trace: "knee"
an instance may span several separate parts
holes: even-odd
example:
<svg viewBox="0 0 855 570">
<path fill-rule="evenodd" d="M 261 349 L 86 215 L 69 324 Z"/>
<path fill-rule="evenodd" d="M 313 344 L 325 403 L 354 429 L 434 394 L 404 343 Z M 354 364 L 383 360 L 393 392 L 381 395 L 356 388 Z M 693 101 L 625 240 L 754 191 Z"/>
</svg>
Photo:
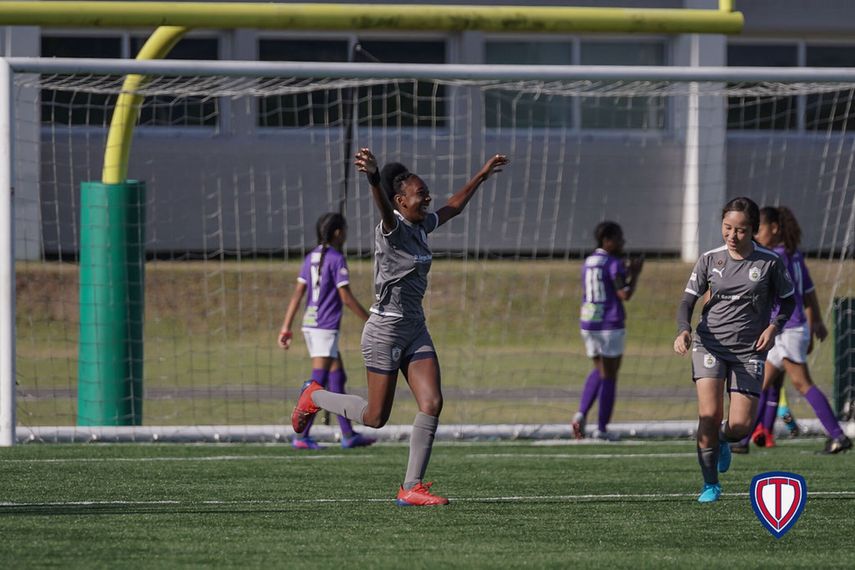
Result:
<svg viewBox="0 0 855 570">
<path fill-rule="evenodd" d="M 805 395 L 809 391 L 813 384 L 809 378 L 801 378 L 793 377 L 792 382 L 794 386 L 801 395 Z"/>
<path fill-rule="evenodd" d="M 390 411 L 382 411 L 371 412 L 367 411 L 363 415 L 363 425 L 374 428 L 380 428 L 386 425 L 390 415 Z"/>
<path fill-rule="evenodd" d="M 728 437 L 733 438 L 742 439 L 750 433 L 753 427 L 753 421 L 729 421 L 729 433 Z"/>
<path fill-rule="evenodd" d="M 424 414 L 436 417 L 440 415 L 443 405 L 443 399 L 441 395 L 437 395 L 420 402 L 419 409 Z"/>
<path fill-rule="evenodd" d="M 699 421 L 698 430 L 702 433 L 712 433 L 718 431 L 722 420 L 722 413 L 713 413 L 709 414 L 699 414 Z"/>
</svg>

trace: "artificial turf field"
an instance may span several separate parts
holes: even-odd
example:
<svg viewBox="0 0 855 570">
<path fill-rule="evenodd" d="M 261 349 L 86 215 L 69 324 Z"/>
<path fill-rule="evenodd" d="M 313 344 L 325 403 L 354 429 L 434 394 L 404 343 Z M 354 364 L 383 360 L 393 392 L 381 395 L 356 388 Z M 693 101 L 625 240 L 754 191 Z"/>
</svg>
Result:
<svg viewBox="0 0 855 570">
<path fill-rule="evenodd" d="M 319 452 L 298 452 L 285 445 L 220 444 L 24 445 L 0 450 L 0 557 L 4 568 L 60 567 L 113 568 L 235 567 L 256 568 L 689 568 L 852 568 L 855 557 L 855 452 L 831 457 L 817 454 L 821 440 L 782 440 L 775 449 L 753 449 L 748 456 L 735 456 L 731 471 L 722 476 L 724 495 L 718 503 L 702 505 L 695 502 L 700 483 L 693 440 L 555 445 L 551 442 L 478 443 L 437 443 L 428 473 L 436 491 L 452 499 L 448 507 L 397 508 L 392 501 L 406 465 L 406 445 L 384 444 L 357 450 L 326 449 Z M 772 470 L 794 471 L 806 479 L 809 497 L 802 517 L 785 537 L 776 540 L 755 517 L 747 493 L 752 476 Z"/>
</svg>

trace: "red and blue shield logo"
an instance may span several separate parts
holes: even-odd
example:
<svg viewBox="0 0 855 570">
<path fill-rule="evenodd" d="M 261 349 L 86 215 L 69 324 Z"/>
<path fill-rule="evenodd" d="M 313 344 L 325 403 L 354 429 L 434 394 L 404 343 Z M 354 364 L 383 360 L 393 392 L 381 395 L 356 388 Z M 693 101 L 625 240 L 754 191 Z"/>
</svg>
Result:
<svg viewBox="0 0 855 570">
<path fill-rule="evenodd" d="M 785 472 L 766 472 L 753 477 L 749 493 L 753 509 L 761 522 L 776 538 L 780 538 L 790 530 L 801 515 L 805 506 L 807 498 L 807 486 L 803 477 L 797 474 Z"/>
</svg>

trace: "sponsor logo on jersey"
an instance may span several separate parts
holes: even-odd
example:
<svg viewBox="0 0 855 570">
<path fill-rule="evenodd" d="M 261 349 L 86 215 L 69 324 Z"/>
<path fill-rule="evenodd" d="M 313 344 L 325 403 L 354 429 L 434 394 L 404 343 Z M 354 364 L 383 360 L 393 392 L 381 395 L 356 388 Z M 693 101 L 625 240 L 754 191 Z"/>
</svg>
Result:
<svg viewBox="0 0 855 570">
<path fill-rule="evenodd" d="M 767 530 L 776 538 L 780 538 L 790 530 L 802 514 L 807 498 L 807 487 L 804 478 L 797 474 L 785 472 L 767 472 L 755 476 L 751 483 L 749 494 L 752 506 L 757 517 Z"/>
<path fill-rule="evenodd" d="M 719 276 L 719 277 L 723 278 L 723 270 L 721 269 L 713 268 L 712 271 L 713 272 L 718 274 Z"/>
<path fill-rule="evenodd" d="M 716 365 L 716 360 L 714 356 L 710 354 L 705 354 L 704 356 L 703 363 L 706 368 L 712 368 Z"/>
<path fill-rule="evenodd" d="M 690 281 L 697 281 L 697 273 L 693 272 L 690 277 Z"/>
<path fill-rule="evenodd" d="M 749 275 L 748 273 L 749 278 L 752 282 L 756 282 L 760 280 L 761 275 L 761 271 L 759 267 L 751 267 L 749 270 Z"/>
</svg>

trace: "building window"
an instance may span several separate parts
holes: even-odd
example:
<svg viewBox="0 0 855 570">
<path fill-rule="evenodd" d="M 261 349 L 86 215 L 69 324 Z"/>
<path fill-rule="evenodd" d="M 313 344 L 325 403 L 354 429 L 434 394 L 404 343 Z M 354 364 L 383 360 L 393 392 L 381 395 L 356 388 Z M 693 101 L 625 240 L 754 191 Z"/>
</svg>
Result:
<svg viewBox="0 0 855 570">
<path fill-rule="evenodd" d="M 42 122 L 69 125 L 107 126 L 111 118 L 117 96 L 82 92 L 42 90 Z M 211 127 L 218 125 L 218 107 L 216 99 L 196 96 L 185 97 L 167 96 L 148 96 L 144 100 L 140 114 L 139 125 L 157 127 Z M 125 52 L 134 58 L 148 37 L 123 35 L 109 36 L 41 36 L 42 57 L 109 58 L 121 58 Z M 214 60 L 219 59 L 219 40 L 215 38 L 191 38 L 181 39 L 167 56 L 166 59 L 183 59 Z"/>
<path fill-rule="evenodd" d="M 183 97 L 155 95 L 146 97 L 140 112 L 139 125 L 161 127 L 165 126 L 180 127 L 215 127 L 218 123 L 218 104 L 216 98 L 197 96 L 181 96 Z M 200 60 L 219 60 L 219 38 L 182 38 L 167 55 L 165 59 Z M 132 36 L 130 40 L 130 57 L 136 57 L 148 37 Z"/>
<path fill-rule="evenodd" d="M 587 129 L 664 129 L 667 106 L 665 97 L 645 96 L 635 97 L 585 97 L 581 99 L 581 127 Z M 613 65 L 660 66 L 665 64 L 665 45 L 660 42 L 592 42 L 581 43 L 581 65 Z"/>
<path fill-rule="evenodd" d="M 557 95 L 538 96 L 538 94 L 497 89 L 485 91 L 484 100 L 485 124 L 486 128 L 569 128 L 573 126 L 573 98 Z M 494 41 L 485 43 L 485 63 L 501 65 L 572 65 L 573 46 L 571 42 Z"/>
<path fill-rule="evenodd" d="M 796 128 L 798 121 L 798 98 L 794 96 L 784 96 L 765 95 L 746 97 L 728 97 L 728 128 L 736 130 L 786 130 Z M 798 46 L 794 44 L 734 44 L 727 46 L 727 62 L 729 66 L 746 66 L 789 67 L 798 65 Z"/>
<path fill-rule="evenodd" d="M 104 126 L 108 124 L 117 96 L 98 93 L 90 93 L 79 91 L 63 91 L 44 88 L 41 92 L 41 122 L 47 124 Z M 41 36 L 41 57 L 106 58 L 122 58 L 122 35 L 89 37 L 71 36 Z"/>
<path fill-rule="evenodd" d="M 855 129 L 855 105 L 853 101 L 854 89 L 845 90 L 807 96 L 805 104 L 805 129 L 809 131 L 839 131 L 843 132 Z M 855 67 L 855 46 L 806 45 L 805 62 L 808 67 Z"/>
<path fill-rule="evenodd" d="M 666 107 L 665 98 L 648 96 L 630 97 L 609 97 L 554 95 L 514 92 L 495 89 L 485 93 L 485 124 L 489 128 L 557 128 L 608 129 L 660 129 L 665 127 Z M 488 41 L 485 46 L 485 64 L 538 65 L 570 65 L 577 63 L 584 65 L 665 65 L 666 44 L 662 41 L 587 41 L 569 40 L 556 42 L 528 41 Z"/>
<path fill-rule="evenodd" d="M 347 108 L 354 112 L 358 125 L 389 128 L 398 128 L 444 126 L 447 122 L 446 111 L 445 86 L 425 81 L 400 81 L 358 88 L 355 92 L 350 89 L 319 89 L 304 93 L 264 97 L 259 100 L 257 125 L 264 127 L 306 127 L 338 125 L 344 120 Z M 266 61 L 310 61 L 343 62 L 352 59 L 358 61 L 379 61 L 385 63 L 445 63 L 445 43 L 441 41 L 417 40 L 408 41 L 388 40 L 375 40 L 360 42 L 363 51 L 348 58 L 348 41 L 342 40 L 261 39 L 259 43 L 259 59 Z"/>
</svg>

